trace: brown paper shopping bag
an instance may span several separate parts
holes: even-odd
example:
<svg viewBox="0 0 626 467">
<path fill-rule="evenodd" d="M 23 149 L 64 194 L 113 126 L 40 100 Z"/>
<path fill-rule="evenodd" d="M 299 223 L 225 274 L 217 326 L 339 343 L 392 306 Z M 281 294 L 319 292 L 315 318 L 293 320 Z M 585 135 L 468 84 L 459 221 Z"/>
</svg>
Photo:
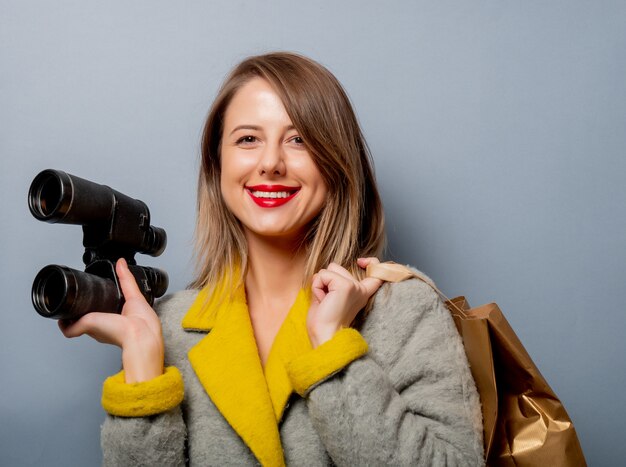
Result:
<svg viewBox="0 0 626 467">
<path fill-rule="evenodd" d="M 481 399 L 483 417 L 485 456 L 488 466 L 587 466 L 572 422 L 561 403 L 535 365 L 496 303 L 492 303 L 471 309 L 464 296 L 449 300 L 427 279 L 416 274 L 407 267 L 392 262 L 368 265 L 367 275 L 391 282 L 397 282 L 411 278 L 419 279 L 431 286 L 444 300 L 461 335 L 472 373 Z"/>
</svg>

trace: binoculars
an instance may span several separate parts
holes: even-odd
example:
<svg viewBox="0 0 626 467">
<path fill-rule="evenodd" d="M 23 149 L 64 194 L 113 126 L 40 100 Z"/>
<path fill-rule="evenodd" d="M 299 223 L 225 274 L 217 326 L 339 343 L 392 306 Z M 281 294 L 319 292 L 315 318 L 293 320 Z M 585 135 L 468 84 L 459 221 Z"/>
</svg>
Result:
<svg viewBox="0 0 626 467">
<path fill-rule="evenodd" d="M 39 173 L 32 181 L 28 195 L 29 210 L 36 219 L 47 222 L 82 225 L 85 272 L 58 265 L 49 265 L 40 270 L 34 281 L 31 294 L 34 307 L 41 316 L 56 319 L 76 319 L 91 311 L 119 313 L 123 307 L 124 299 L 115 270 L 115 263 L 120 258 L 125 258 L 141 292 L 151 306 L 157 297 L 165 295 L 168 285 L 168 276 L 163 270 L 137 265 L 134 256 L 137 252 L 159 257 L 166 247 L 166 232 L 161 228 L 151 226 L 149 209 L 144 202 L 129 197 L 105 185 L 101 185 L 58 170 L 47 169 Z"/>
</svg>

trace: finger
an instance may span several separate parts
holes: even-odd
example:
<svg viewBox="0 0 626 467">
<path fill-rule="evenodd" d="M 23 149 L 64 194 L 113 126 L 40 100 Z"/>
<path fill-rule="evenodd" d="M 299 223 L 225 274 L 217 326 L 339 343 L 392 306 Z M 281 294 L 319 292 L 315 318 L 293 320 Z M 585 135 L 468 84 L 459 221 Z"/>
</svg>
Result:
<svg viewBox="0 0 626 467">
<path fill-rule="evenodd" d="M 355 280 L 354 276 L 346 269 L 336 263 L 330 263 L 328 267 L 327 266 L 327 270 L 334 272 L 346 278 L 346 279 Z"/>
<path fill-rule="evenodd" d="M 330 271 L 329 269 L 321 269 L 317 274 L 318 279 L 323 285 L 325 290 L 329 291 L 337 290 L 347 285 L 351 285 L 356 286 L 358 283 L 351 275 L 345 276 L 334 271 Z"/>
<path fill-rule="evenodd" d="M 81 323 L 79 326 L 78 322 L 80 319 L 62 319 L 58 321 L 58 325 L 60 329 L 64 336 L 70 338 L 77 337 L 84 334 L 85 329 Z"/>
<path fill-rule="evenodd" d="M 140 298 L 144 299 L 134 277 L 129 269 L 126 260 L 123 258 L 119 258 L 116 264 L 116 271 L 122 292 L 126 301 L 128 301 L 134 298 Z"/>
<path fill-rule="evenodd" d="M 69 327 L 74 323 L 76 322 L 76 320 L 66 319 L 60 319 L 57 323 L 59 328 L 64 335 L 65 335 L 65 330 Z M 66 337 L 70 337 L 68 336 L 66 335 Z"/>
<path fill-rule="evenodd" d="M 357 259 L 357 263 L 360 267 L 365 269 L 369 264 L 379 264 L 380 262 L 378 258 L 374 257 L 367 257 L 365 258 L 359 258 Z"/>
<path fill-rule="evenodd" d="M 85 315 L 76 321 L 62 320 L 59 321 L 59 326 L 65 337 L 72 338 L 87 334 L 88 335 L 100 342 L 112 344 L 120 346 L 123 340 L 123 334 L 124 330 L 123 321 L 124 318 L 117 314 L 93 312 Z"/>
<path fill-rule="evenodd" d="M 321 277 L 319 273 L 318 273 L 313 276 L 311 288 L 312 292 L 317 300 L 320 302 L 323 300 L 327 293 L 327 287 Z"/>
<path fill-rule="evenodd" d="M 360 281 L 360 283 L 366 293 L 368 298 L 372 296 L 381 286 L 384 282 L 381 280 L 376 278 L 368 277 Z"/>
</svg>

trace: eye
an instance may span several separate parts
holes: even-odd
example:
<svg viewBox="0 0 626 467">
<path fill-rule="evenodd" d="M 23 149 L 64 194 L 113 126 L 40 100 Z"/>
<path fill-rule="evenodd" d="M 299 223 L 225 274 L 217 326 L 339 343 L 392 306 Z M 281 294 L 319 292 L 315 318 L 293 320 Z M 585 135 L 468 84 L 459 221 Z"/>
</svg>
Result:
<svg viewBox="0 0 626 467">
<path fill-rule="evenodd" d="M 257 142 L 257 138 L 255 136 L 251 135 L 246 135 L 237 139 L 236 144 L 241 145 L 253 144 Z"/>
<path fill-rule="evenodd" d="M 294 136 L 288 141 L 295 143 L 295 144 L 300 146 L 304 146 L 304 141 L 302 137 L 300 136 Z"/>
</svg>

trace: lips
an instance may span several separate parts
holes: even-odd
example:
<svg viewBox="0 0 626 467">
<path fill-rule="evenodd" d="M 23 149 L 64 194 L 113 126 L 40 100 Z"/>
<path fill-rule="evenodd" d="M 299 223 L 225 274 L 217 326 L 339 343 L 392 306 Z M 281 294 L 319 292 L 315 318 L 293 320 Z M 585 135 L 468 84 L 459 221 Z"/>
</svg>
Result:
<svg viewBox="0 0 626 467">
<path fill-rule="evenodd" d="M 281 185 L 267 185 L 245 186 L 246 190 L 252 199 L 258 206 L 266 208 L 272 208 L 281 206 L 287 203 L 296 196 L 300 189 L 300 187 L 293 187 Z"/>
</svg>

